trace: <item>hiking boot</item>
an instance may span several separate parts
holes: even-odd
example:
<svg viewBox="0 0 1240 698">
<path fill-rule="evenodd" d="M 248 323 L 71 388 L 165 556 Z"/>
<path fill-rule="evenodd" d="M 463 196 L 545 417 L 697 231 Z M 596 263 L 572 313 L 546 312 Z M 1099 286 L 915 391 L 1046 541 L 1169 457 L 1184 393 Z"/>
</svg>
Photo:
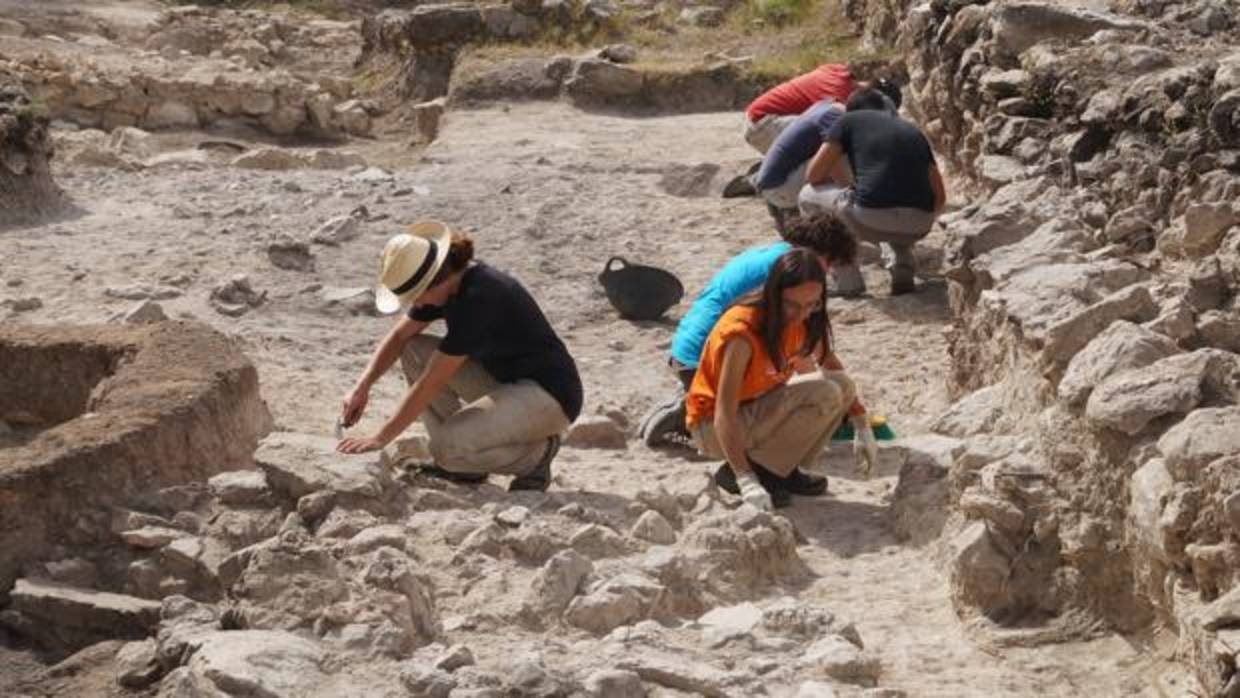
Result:
<svg viewBox="0 0 1240 698">
<path fill-rule="evenodd" d="M 421 466 L 418 471 L 419 474 L 429 477 L 462 484 L 479 484 L 486 481 L 488 476 L 484 473 L 462 473 L 447 470 L 437 465 L 431 464 Z"/>
<path fill-rule="evenodd" d="M 791 505 L 791 496 L 789 492 L 779 485 L 779 478 L 758 464 L 752 464 L 760 483 L 770 496 L 773 508 L 783 508 Z M 716 471 L 714 475 L 714 481 L 721 489 L 731 494 L 739 496 L 740 490 L 734 472 L 729 464 L 725 461 Z"/>
<path fill-rule="evenodd" d="M 644 444 L 650 448 L 673 445 L 684 446 L 692 442 L 685 426 L 685 404 L 682 398 L 672 402 L 657 407 L 644 419 L 639 433 Z"/>
<path fill-rule="evenodd" d="M 548 438 L 548 445 L 542 457 L 530 472 L 513 479 L 509 486 L 509 492 L 525 490 L 545 491 L 549 485 L 551 477 L 551 463 L 557 454 L 560 446 L 560 437 L 556 435 Z"/>
<path fill-rule="evenodd" d="M 803 496 L 819 496 L 827 492 L 828 482 L 826 476 L 815 475 L 804 472 L 798 467 L 787 477 L 782 480 L 783 488 L 792 494 Z"/>
</svg>

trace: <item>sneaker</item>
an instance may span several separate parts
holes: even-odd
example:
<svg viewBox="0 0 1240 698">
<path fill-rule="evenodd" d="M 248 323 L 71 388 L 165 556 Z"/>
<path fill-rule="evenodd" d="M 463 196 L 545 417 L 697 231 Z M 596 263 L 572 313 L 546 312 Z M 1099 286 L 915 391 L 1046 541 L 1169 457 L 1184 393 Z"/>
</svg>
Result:
<svg viewBox="0 0 1240 698">
<path fill-rule="evenodd" d="M 678 399 L 670 403 L 655 408 L 643 421 L 640 431 L 640 435 L 644 444 L 648 447 L 652 448 L 671 445 L 684 445 L 688 440 L 689 435 L 685 426 L 685 408 L 683 399 Z"/>
<path fill-rule="evenodd" d="M 486 481 L 488 476 L 484 473 L 462 473 L 447 470 L 437 465 L 430 464 L 421 466 L 418 471 L 419 474 L 429 477 L 457 483 L 468 484 L 479 484 Z"/>
<path fill-rule="evenodd" d="M 825 476 L 815 475 L 804 472 L 798 466 L 788 477 L 783 478 L 782 485 L 789 493 L 802 496 L 821 496 L 827 491 L 828 481 Z"/>
<path fill-rule="evenodd" d="M 744 175 L 739 175 L 730 180 L 724 188 L 722 194 L 722 198 L 729 198 L 748 197 L 757 196 L 757 191 L 749 174 Z"/>
<path fill-rule="evenodd" d="M 549 485 L 551 477 L 550 465 L 557 454 L 560 446 L 560 437 L 556 435 L 548 438 L 548 445 L 541 459 L 529 473 L 514 478 L 508 487 L 510 492 L 525 490 L 545 491 Z"/>
</svg>

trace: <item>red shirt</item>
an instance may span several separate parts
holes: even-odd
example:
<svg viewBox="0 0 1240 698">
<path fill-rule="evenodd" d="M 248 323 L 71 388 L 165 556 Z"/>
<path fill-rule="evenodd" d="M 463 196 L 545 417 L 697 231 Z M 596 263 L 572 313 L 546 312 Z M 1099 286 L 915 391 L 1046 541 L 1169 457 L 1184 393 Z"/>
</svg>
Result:
<svg viewBox="0 0 1240 698">
<path fill-rule="evenodd" d="M 824 64 L 810 72 L 787 81 L 763 93 L 747 107 L 746 114 L 751 123 L 769 115 L 799 115 L 815 103 L 829 97 L 841 103 L 845 102 L 857 86 L 845 64 Z"/>
</svg>

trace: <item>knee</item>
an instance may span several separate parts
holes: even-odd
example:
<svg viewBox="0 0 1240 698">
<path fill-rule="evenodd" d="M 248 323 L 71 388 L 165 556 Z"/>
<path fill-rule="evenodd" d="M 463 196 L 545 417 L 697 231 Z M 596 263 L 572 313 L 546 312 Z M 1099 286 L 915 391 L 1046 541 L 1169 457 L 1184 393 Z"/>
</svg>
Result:
<svg viewBox="0 0 1240 698">
<path fill-rule="evenodd" d="M 839 387 L 843 404 L 848 405 L 852 403 L 857 397 L 857 389 L 855 384 L 852 379 L 842 372 L 835 372 L 830 376 L 830 380 L 834 381 Z"/>
<path fill-rule="evenodd" d="M 419 335 L 408 340 L 401 353 L 401 367 L 409 383 L 416 380 L 429 361 L 430 357 L 438 347 L 440 339 L 436 337 L 425 335 Z"/>
</svg>

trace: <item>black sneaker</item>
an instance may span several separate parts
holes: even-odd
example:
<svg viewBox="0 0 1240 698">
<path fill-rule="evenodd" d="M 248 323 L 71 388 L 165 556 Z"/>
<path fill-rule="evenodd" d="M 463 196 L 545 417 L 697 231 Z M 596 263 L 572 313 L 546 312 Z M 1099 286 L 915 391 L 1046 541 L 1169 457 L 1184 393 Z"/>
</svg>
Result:
<svg viewBox="0 0 1240 698">
<path fill-rule="evenodd" d="M 673 445 L 685 445 L 689 440 L 689 435 L 685 426 L 685 405 L 683 399 L 679 399 L 672 402 L 658 407 L 647 416 L 642 425 L 640 434 L 644 444 L 650 448 Z"/>
<path fill-rule="evenodd" d="M 430 464 L 419 467 L 418 473 L 425 476 L 452 482 L 467 484 L 479 484 L 486 481 L 488 476 L 484 473 L 479 474 L 471 473 L 461 473 L 447 470 L 437 465 Z"/>
<path fill-rule="evenodd" d="M 722 194 L 722 198 L 752 197 L 757 195 L 757 191 L 749 174 L 736 176 L 725 185 Z"/>
<path fill-rule="evenodd" d="M 560 437 L 556 435 L 548 438 L 548 445 L 541 459 L 529 473 L 514 478 L 508 487 L 510 492 L 525 490 L 544 491 L 548 488 L 551 477 L 551 464 L 558 452 L 560 445 Z"/>
<path fill-rule="evenodd" d="M 792 494 L 803 496 L 821 496 L 827 491 L 828 481 L 825 476 L 815 475 L 803 472 L 798 466 L 788 477 L 782 479 L 782 485 L 785 490 Z"/>
</svg>

